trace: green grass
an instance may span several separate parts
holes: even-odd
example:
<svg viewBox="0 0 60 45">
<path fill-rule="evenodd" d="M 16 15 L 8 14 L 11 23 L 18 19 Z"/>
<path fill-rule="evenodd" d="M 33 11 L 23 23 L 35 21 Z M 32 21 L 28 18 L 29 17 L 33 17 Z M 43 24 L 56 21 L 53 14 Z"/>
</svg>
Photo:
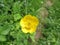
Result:
<svg viewBox="0 0 60 45">
<path fill-rule="evenodd" d="M 34 41 L 35 41 L 34 38 L 34 34 L 30 34 L 32 35 L 28 34 L 26 34 L 21 31 L 21 27 L 20 27 L 19 23 L 21 19 L 22 18 L 27 14 L 31 14 L 38 17 L 41 21 L 43 21 L 39 18 L 41 17 L 37 14 L 40 13 L 36 11 L 38 10 L 42 7 L 46 8 L 49 14 L 47 15 L 49 16 L 44 19 L 44 29 L 43 27 L 41 31 L 42 31 L 43 38 L 39 38 L 39 40 L 35 42 L 36 44 L 33 44 L 35 45 L 60 45 L 60 0 L 54 0 L 52 1 L 53 5 L 51 7 L 47 7 L 43 6 L 45 2 L 45 0 L 0 0 L 0 45 L 33 45 L 32 43 L 33 42 L 30 42 L 28 41 L 29 35 L 32 36 L 30 38 Z"/>
</svg>

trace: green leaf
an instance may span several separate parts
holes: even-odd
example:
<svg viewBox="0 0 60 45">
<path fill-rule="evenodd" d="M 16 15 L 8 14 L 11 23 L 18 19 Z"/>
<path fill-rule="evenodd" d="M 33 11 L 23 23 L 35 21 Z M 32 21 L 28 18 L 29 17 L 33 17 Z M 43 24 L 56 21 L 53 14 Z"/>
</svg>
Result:
<svg viewBox="0 0 60 45">
<path fill-rule="evenodd" d="M 34 43 L 35 41 L 35 33 L 31 34 L 30 33 L 30 37 Z"/>
<path fill-rule="evenodd" d="M 20 13 L 21 9 L 20 9 L 23 3 L 21 2 L 20 4 L 20 1 L 18 1 L 14 3 L 13 6 L 12 11 L 13 9 L 13 13 Z"/>
<path fill-rule="evenodd" d="M 2 35 L 0 35 L 0 41 L 6 41 L 6 37 Z"/>
<path fill-rule="evenodd" d="M 1 34 L 6 35 L 9 33 L 10 29 L 9 29 L 2 31 Z"/>
<path fill-rule="evenodd" d="M 0 26 L 0 34 L 5 35 L 7 35 L 9 32 L 11 27 L 10 26 L 6 24 L 7 25 Z"/>
<path fill-rule="evenodd" d="M 15 28 L 16 30 L 20 28 L 20 23 L 18 21 L 15 26 L 17 27 Z"/>
<path fill-rule="evenodd" d="M 15 14 L 14 17 L 15 22 L 16 21 L 22 18 L 23 17 L 19 14 Z"/>
</svg>

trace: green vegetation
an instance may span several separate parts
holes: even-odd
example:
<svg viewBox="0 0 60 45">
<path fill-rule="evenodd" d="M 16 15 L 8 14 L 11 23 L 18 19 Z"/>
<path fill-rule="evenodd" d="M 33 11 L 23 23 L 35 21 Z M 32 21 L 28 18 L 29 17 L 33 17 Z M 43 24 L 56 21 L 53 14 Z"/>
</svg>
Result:
<svg viewBox="0 0 60 45">
<path fill-rule="evenodd" d="M 49 7 L 47 5 L 47 7 L 44 5 L 45 1 L 46 0 L 0 0 L 0 45 L 60 45 L 60 0 L 54 0 L 52 1 L 53 5 Z M 40 18 L 41 21 L 42 16 L 41 18 L 40 17 L 38 14 L 40 12 L 36 11 L 38 10 L 42 7 L 43 7 L 47 9 L 48 13 L 48 15 L 44 20 L 44 28 L 42 28 L 41 33 L 42 31 L 43 38 L 39 38 L 38 41 L 35 42 L 36 44 L 31 43 L 35 41 L 34 39 L 34 35 L 36 34 L 31 34 L 30 37 L 33 41 L 31 42 L 27 41 L 29 40 L 28 37 L 29 39 L 29 34 L 26 34 L 21 31 L 21 28 L 19 23 L 20 23 L 21 18 L 22 18 L 27 14 L 31 14 L 38 17 L 39 18 Z"/>
</svg>

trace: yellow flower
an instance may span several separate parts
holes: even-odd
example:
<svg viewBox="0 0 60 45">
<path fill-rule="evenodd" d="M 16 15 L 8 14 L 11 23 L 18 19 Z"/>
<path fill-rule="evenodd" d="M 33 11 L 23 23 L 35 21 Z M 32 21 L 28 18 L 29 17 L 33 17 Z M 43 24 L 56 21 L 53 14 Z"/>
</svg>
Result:
<svg viewBox="0 0 60 45">
<path fill-rule="evenodd" d="M 39 23 L 38 19 L 36 17 L 29 14 L 29 15 L 24 16 L 24 18 L 22 18 L 20 22 L 21 28 L 24 33 L 31 33 L 35 32 L 37 27 Z"/>
</svg>

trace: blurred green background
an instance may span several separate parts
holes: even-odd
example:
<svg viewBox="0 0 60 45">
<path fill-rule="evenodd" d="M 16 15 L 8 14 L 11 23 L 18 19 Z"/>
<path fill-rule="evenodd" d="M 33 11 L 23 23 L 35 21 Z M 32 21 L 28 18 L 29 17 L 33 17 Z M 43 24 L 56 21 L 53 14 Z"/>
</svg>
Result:
<svg viewBox="0 0 60 45">
<path fill-rule="evenodd" d="M 60 0 L 0 0 L 0 45 L 60 45 Z M 26 14 L 30 14 L 35 16 L 38 17 L 39 20 L 41 20 L 41 23 L 45 25 L 43 25 L 44 27 L 43 29 L 42 27 L 41 33 L 42 31 L 43 38 L 39 38 L 38 41 L 37 41 L 33 43 L 28 41 L 28 35 L 23 33 L 21 30 L 20 24 L 19 23 L 22 17 L 23 18 Z M 43 10 L 42 13 L 44 10 L 45 9 L 46 9 L 48 13 L 48 15 L 45 19 L 42 15 L 42 18 L 41 16 L 42 14 L 38 12 L 42 12 L 40 11 Z M 30 38 L 33 40 L 34 40 L 34 36 L 32 33 Z M 46 2 L 49 1 L 53 2 L 52 3 L 52 4 L 49 2 L 50 4 L 47 3 L 46 5 Z M 44 12 L 43 16 L 44 14 L 45 14 Z"/>
</svg>

